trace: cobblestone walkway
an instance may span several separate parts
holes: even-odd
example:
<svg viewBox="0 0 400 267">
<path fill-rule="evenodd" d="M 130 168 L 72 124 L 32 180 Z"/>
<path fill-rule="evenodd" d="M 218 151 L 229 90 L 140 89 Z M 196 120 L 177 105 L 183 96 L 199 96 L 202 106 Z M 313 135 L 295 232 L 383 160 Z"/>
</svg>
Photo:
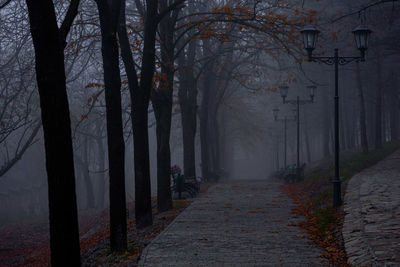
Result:
<svg viewBox="0 0 400 267">
<path fill-rule="evenodd" d="M 346 215 L 343 230 L 343 235 L 347 254 L 349 258 L 349 262 L 356 266 L 400 266 L 400 149 L 384 160 L 354 176 L 348 183 L 345 198 L 345 204 L 344 208 Z"/>
<path fill-rule="evenodd" d="M 320 255 L 320 250 L 309 243 L 300 229 L 291 225 L 298 222 L 304 218 L 293 218 L 291 211 L 293 205 L 290 199 L 279 190 L 279 184 L 271 181 L 245 181 L 220 184 L 209 189 L 209 191 L 198 199 L 176 218 L 172 224 L 147 246 L 143 253 L 139 266 L 288 266 L 292 267 L 301 266 L 323 266 L 324 262 Z"/>
</svg>

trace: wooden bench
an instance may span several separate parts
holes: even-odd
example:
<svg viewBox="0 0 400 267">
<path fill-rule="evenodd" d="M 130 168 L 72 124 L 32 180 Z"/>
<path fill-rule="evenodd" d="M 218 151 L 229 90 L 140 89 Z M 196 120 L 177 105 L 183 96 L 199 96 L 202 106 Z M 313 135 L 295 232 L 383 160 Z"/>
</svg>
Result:
<svg viewBox="0 0 400 267">
<path fill-rule="evenodd" d="M 182 199 L 182 197 L 183 193 L 187 193 L 190 197 L 194 197 L 199 193 L 200 189 L 200 183 L 195 177 L 191 178 L 185 178 L 184 174 L 178 173 L 174 173 L 176 174 L 171 174 L 172 178 L 172 192 L 177 193 L 178 195 L 178 199 Z"/>
<path fill-rule="evenodd" d="M 284 181 L 286 183 L 292 183 L 299 182 L 304 180 L 304 173 L 306 165 L 305 163 L 300 166 L 299 170 L 298 170 L 295 168 L 288 169 L 288 168 L 281 174 L 281 178 L 282 176 Z M 298 181 L 297 175 L 297 171 L 299 171 L 300 176 Z"/>
</svg>

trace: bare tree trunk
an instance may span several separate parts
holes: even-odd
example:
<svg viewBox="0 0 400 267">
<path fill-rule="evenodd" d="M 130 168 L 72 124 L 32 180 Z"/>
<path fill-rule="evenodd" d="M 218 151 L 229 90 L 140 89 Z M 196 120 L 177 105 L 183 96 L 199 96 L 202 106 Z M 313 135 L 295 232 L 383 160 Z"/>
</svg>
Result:
<svg viewBox="0 0 400 267">
<path fill-rule="evenodd" d="M 158 20 L 157 10 L 158 4 L 158 0 L 146 0 L 146 11 L 140 0 L 134 0 L 139 13 L 144 17 L 144 36 L 143 53 L 140 84 L 139 83 L 126 31 L 125 18 L 125 4 L 120 15 L 120 20 L 119 33 L 120 37 L 121 53 L 127 74 L 130 92 L 132 109 L 131 112 L 133 133 L 134 153 L 135 191 L 135 214 L 136 224 L 138 228 L 143 228 L 152 224 L 151 188 L 150 177 L 149 143 L 148 132 L 148 109 L 151 91 L 153 86 L 152 82 L 155 66 L 155 45 Z"/>
<path fill-rule="evenodd" d="M 146 113 L 140 122 L 135 118 L 138 118 L 140 113 L 135 113 L 135 103 L 144 99 L 135 99 L 135 97 L 139 97 L 138 93 L 141 92 L 135 65 L 127 32 L 126 25 L 126 0 L 122 0 L 119 20 L 118 33 L 121 55 L 127 77 L 131 104 L 131 122 L 133 131 L 134 157 L 135 173 L 135 192 L 139 191 L 136 188 L 139 187 L 143 190 L 139 200 L 137 198 L 135 193 L 135 212 L 137 217 L 143 216 L 145 217 L 144 222 L 149 221 L 150 225 L 152 223 L 151 212 L 151 194 L 150 187 L 149 156 L 147 124 L 147 110 Z M 144 15 L 144 11 L 140 1 L 135 1 L 138 10 L 140 14 Z M 138 134 L 141 130 L 135 127 L 145 127 L 144 133 Z M 136 139 L 143 138 L 144 143 L 139 145 Z M 146 107 L 142 107 L 139 112 L 144 112 L 143 109 L 147 109 Z M 140 224 L 143 219 L 139 219 Z M 146 103 L 148 108 L 148 99 Z M 137 177 L 136 176 L 137 174 L 142 174 Z M 145 177 L 141 175 L 145 173 Z M 140 150 L 142 152 L 136 152 Z M 148 210 L 145 212 L 142 210 Z"/>
<path fill-rule="evenodd" d="M 69 108 L 66 86 L 62 40 L 58 27 L 53 2 L 49 0 L 39 0 L 37 1 L 26 1 L 28 8 L 31 34 L 35 50 L 35 68 L 40 100 L 41 113 L 44 136 L 48 182 L 49 217 L 50 223 L 50 239 L 51 261 L 52 266 L 80 266 L 80 250 L 75 186 L 75 179 Z"/>
<path fill-rule="evenodd" d="M 305 122 L 306 126 L 304 127 L 304 131 L 305 145 L 306 149 L 307 161 L 308 163 L 311 162 L 311 154 L 309 138 L 309 131 L 308 127 L 309 128 L 307 124 L 308 121 L 306 120 Z"/>
<path fill-rule="evenodd" d="M 148 109 L 150 97 L 150 93 L 152 88 L 152 79 L 154 74 L 155 64 L 155 47 L 157 24 L 157 16 L 158 0 L 146 0 L 147 6 L 145 19 L 144 36 L 144 43 L 141 76 L 139 89 L 134 92 L 132 107 L 133 109 L 133 124 L 134 146 L 135 180 L 135 212 L 136 224 L 138 228 L 143 228 L 152 224 L 151 190 L 150 179 L 149 143 L 148 136 Z"/>
<path fill-rule="evenodd" d="M 212 62 L 208 62 L 203 75 L 204 79 L 202 85 L 202 95 L 200 117 L 200 131 L 201 153 L 201 162 L 202 176 L 205 181 L 209 180 L 210 173 L 209 164 L 209 156 L 210 150 L 208 142 L 209 112 L 209 102 L 211 86 L 212 82 L 211 83 L 212 76 L 211 72 L 212 66 Z M 210 48 L 209 40 L 203 40 L 203 50 L 207 52 Z"/>
<path fill-rule="evenodd" d="M 276 170 L 278 171 L 280 170 L 279 155 L 279 148 L 280 150 L 279 143 L 279 134 L 276 138 L 276 160 L 275 158 L 276 164 Z"/>
<path fill-rule="evenodd" d="M 390 103 L 390 130 L 391 140 L 397 140 L 399 137 L 399 113 L 400 103 L 398 93 L 398 87 L 397 89 L 398 83 L 398 79 L 396 75 L 393 82 L 390 91 L 389 101 Z"/>
<path fill-rule="evenodd" d="M 212 103 L 209 114 L 209 120 L 208 118 L 209 123 L 208 132 L 208 138 L 210 146 L 210 158 L 211 160 L 210 165 L 212 173 L 218 175 L 218 174 L 220 170 L 220 152 L 219 137 L 218 116 L 218 103 Z M 217 178 L 219 177 L 214 177 Z"/>
<path fill-rule="evenodd" d="M 328 103 L 328 96 L 329 95 L 325 94 L 323 99 L 324 103 L 324 112 L 323 112 L 325 115 L 323 121 L 322 143 L 323 151 L 323 157 L 326 158 L 330 156 L 331 155 L 330 148 L 330 142 L 331 138 L 330 137 L 331 121 L 330 119 L 331 115 Z"/>
<path fill-rule="evenodd" d="M 126 205 L 125 184 L 125 147 L 123 133 L 121 97 L 121 84 L 119 64 L 119 51 L 116 32 L 117 32 L 118 23 L 121 1 L 116 0 L 109 4 L 106 0 L 97 0 L 96 2 L 99 10 L 100 22 L 102 37 L 102 52 L 104 73 L 107 129 L 108 152 L 110 185 L 110 246 L 112 251 L 124 251 L 127 247 Z"/>
<path fill-rule="evenodd" d="M 171 165 L 170 140 L 173 94 L 174 78 L 175 69 L 174 66 L 174 32 L 176 20 L 180 10 L 177 8 L 161 20 L 159 33 L 161 42 L 161 78 L 158 90 L 154 88 L 151 98 L 156 119 L 157 151 L 157 206 L 159 211 L 165 211 L 172 208 L 172 200 L 170 170 Z M 161 1 L 160 8 L 165 11 L 168 7 L 168 1 Z"/>
<path fill-rule="evenodd" d="M 196 177 L 195 152 L 195 139 L 197 124 L 197 82 L 194 76 L 193 72 L 196 49 L 196 45 L 195 40 L 189 43 L 187 55 L 185 55 L 182 51 L 178 59 L 179 65 L 180 83 L 178 95 L 181 110 L 182 128 L 183 139 L 184 159 L 184 175 L 187 177 Z"/>
<path fill-rule="evenodd" d="M 91 209 L 95 208 L 95 202 L 93 190 L 93 184 L 92 184 L 89 172 L 89 164 L 90 166 L 89 157 L 89 152 L 90 142 L 89 144 L 88 139 L 86 136 L 85 141 L 84 147 L 83 170 L 83 176 L 85 184 L 86 190 L 87 209 Z"/>
<path fill-rule="evenodd" d="M 349 114 L 346 116 L 347 115 L 344 116 L 345 132 L 347 142 L 347 149 L 353 149 L 355 146 L 355 138 L 357 127 L 353 126 L 356 125 L 356 120 L 354 116 L 354 115 L 356 111 L 354 105 L 347 105 L 344 110 L 346 112 L 343 114 Z M 350 95 L 345 98 L 350 99 Z"/>
<path fill-rule="evenodd" d="M 105 206 L 105 197 L 106 185 L 105 164 L 105 152 L 102 138 L 100 137 L 96 139 L 96 141 L 98 150 L 99 168 L 99 177 L 98 175 L 100 185 L 99 188 L 99 196 L 98 207 L 100 208 L 104 208 Z"/>
<path fill-rule="evenodd" d="M 347 141 L 346 137 L 347 137 L 345 133 L 346 129 L 345 126 L 344 118 L 343 114 L 344 114 L 343 110 L 344 108 L 344 104 L 341 104 L 339 120 L 340 125 L 339 129 L 340 133 L 340 147 L 341 145 L 340 151 L 346 150 L 347 148 Z"/>
<path fill-rule="evenodd" d="M 86 158 L 85 154 L 83 160 L 80 155 L 75 155 L 76 162 L 78 166 L 80 166 L 81 167 L 77 170 L 80 170 L 80 176 L 83 180 L 84 185 L 86 190 L 85 189 L 86 203 L 86 208 L 89 209 L 94 208 L 94 199 L 93 188 L 92 184 L 90 180 L 90 176 L 88 166 L 88 161 L 87 163 Z M 78 187 L 79 189 L 79 185 L 78 183 Z"/>
<path fill-rule="evenodd" d="M 201 106 L 200 121 L 200 130 L 201 152 L 201 162 L 202 176 L 205 181 L 209 180 L 209 157 L 208 134 L 208 107 L 209 89 L 210 91 L 209 85 L 207 81 L 205 81 L 204 84 L 202 98 Z"/>
<path fill-rule="evenodd" d="M 226 110 L 224 107 L 220 113 L 220 149 L 221 159 L 220 164 L 221 170 L 227 171 L 228 162 L 228 159 L 229 155 L 227 155 L 227 145 L 226 118 Z"/>
<path fill-rule="evenodd" d="M 377 53 L 377 75 L 376 96 L 376 114 L 375 121 L 376 119 L 375 128 L 375 147 L 377 148 L 381 148 L 382 146 L 382 77 L 381 58 L 380 53 L 378 48 Z"/>
</svg>

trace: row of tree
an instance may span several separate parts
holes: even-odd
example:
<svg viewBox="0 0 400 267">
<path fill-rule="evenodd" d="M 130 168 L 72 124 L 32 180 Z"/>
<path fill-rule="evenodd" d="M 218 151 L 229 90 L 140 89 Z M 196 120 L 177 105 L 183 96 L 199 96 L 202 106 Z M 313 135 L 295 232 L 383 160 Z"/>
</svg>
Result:
<svg viewBox="0 0 400 267">
<path fill-rule="evenodd" d="M 274 88 L 281 82 L 293 81 L 292 74 L 299 75 L 298 68 L 286 68 L 282 61 L 290 64 L 303 56 L 298 30 L 317 15 L 317 11 L 302 8 L 302 1 L 290 3 L 283 1 L 216 1 L 152 0 L 128 2 L 121 0 L 109 1 L 105 0 L 87 1 L 72 0 L 69 4 L 47 0 L 27 1 L 32 42 L 34 46 L 37 86 L 41 110 L 41 120 L 35 119 L 35 105 L 29 104 L 31 98 L 24 90 L 32 81 L 33 76 L 25 75 L 29 59 L 29 50 L 22 49 L 30 40 L 27 32 L 17 39 L 16 47 L 10 48 L 14 40 L 0 39 L 0 50 L 13 51 L 8 62 L 2 62 L 0 70 L 5 84 L 13 84 L 6 96 L 5 107 L 0 119 L 7 122 L 0 133 L 0 142 L 24 127 L 20 141 L 14 157 L 8 157 L 0 171 L 0 176 L 9 170 L 33 142 L 42 124 L 45 144 L 48 182 L 52 264 L 74 266 L 80 263 L 76 196 L 75 191 L 75 166 L 81 175 L 85 185 L 88 207 L 104 207 L 106 186 L 105 171 L 109 172 L 110 246 L 113 251 L 125 250 L 127 245 L 126 225 L 125 154 L 125 145 L 131 137 L 133 145 L 135 196 L 135 214 L 137 227 L 141 228 L 152 224 L 149 142 L 149 113 L 153 113 L 155 119 L 157 150 L 157 207 L 160 212 L 172 208 L 170 177 L 171 156 L 170 141 L 172 117 L 175 111 L 181 114 L 184 172 L 186 177 L 196 177 L 196 134 L 200 128 L 201 172 L 204 180 L 215 179 L 228 162 L 224 156 L 232 156 L 232 144 L 227 143 L 227 136 L 242 139 L 243 135 L 262 135 L 253 124 L 244 130 L 239 118 L 228 118 L 227 110 L 245 108 L 252 103 L 234 97 L 239 88 L 255 93 L 265 91 L 265 80 Z M 357 144 L 356 131 L 351 131 L 351 122 L 347 120 L 349 127 L 342 127 L 346 144 Z M 11 11 L 24 8 L 20 2 L 6 1 L 1 10 L 12 16 Z M 92 166 L 100 175 L 99 194 L 94 193 L 90 176 Z M 326 117 L 326 134 L 321 135 L 324 149 L 329 152 L 331 122 Z M 11 65 L 18 70 L 19 76 L 7 75 Z M 16 54 L 25 53 L 26 63 L 16 60 Z M 17 100 L 28 108 L 11 109 Z M 397 122 L 394 116 L 389 129 L 399 129 L 394 126 Z M 275 80 L 267 71 L 280 74 Z M 104 140 L 107 140 L 107 156 L 105 152 Z M 69 84 L 69 100 L 66 94 Z M 98 54 L 101 43 L 101 58 Z M 149 112 L 150 100 L 153 108 Z M 235 132 L 241 133 L 234 137 Z"/>
<path fill-rule="evenodd" d="M 137 227 L 144 227 L 152 224 L 148 131 L 148 106 L 151 98 L 156 119 L 157 145 L 158 209 L 162 211 L 170 209 L 172 205 L 169 170 L 170 164 L 170 152 L 169 143 L 174 75 L 174 60 L 177 56 L 174 44 L 177 19 L 183 1 L 165 1 L 147 0 L 144 6 L 140 1 L 136 1 L 136 7 L 143 20 L 143 40 L 139 80 L 126 29 L 125 16 L 125 2 L 119 1 L 96 0 L 101 32 L 101 50 L 103 61 L 109 170 L 110 228 L 110 245 L 112 250 L 125 250 L 127 246 L 124 158 L 125 153 L 121 98 L 121 82 L 119 58 L 120 50 L 128 82 L 129 92 L 131 96 L 131 113 L 134 148 L 135 192 L 135 214 Z M 48 178 L 51 249 L 52 264 L 76 266 L 80 264 L 73 150 L 71 129 L 64 63 L 64 50 L 67 45 L 67 36 L 78 12 L 79 0 L 71 1 L 60 27 L 58 27 L 55 8 L 52 0 L 44 0 L 39 3 L 27 1 L 31 33 L 35 52 L 36 75 L 39 94 L 46 155 L 46 166 Z M 207 163 L 216 162 L 214 169 L 218 167 L 218 133 L 213 133 L 217 128 L 210 114 L 215 113 L 226 83 L 221 85 L 216 85 L 217 79 L 207 79 L 215 74 L 211 72 L 215 67 L 215 62 L 209 60 L 204 81 L 204 93 L 202 106 L 201 124 L 206 123 L 204 135 L 213 146 L 204 146 L 203 176 L 207 176 Z M 210 17 L 182 28 L 183 33 L 205 23 L 206 38 L 218 34 L 218 30 L 226 32 L 225 25 L 218 25 L 221 29 L 210 29 L 210 24 L 226 20 L 227 14 L 232 13 L 233 18 L 227 18 L 232 22 L 238 15 L 240 24 L 245 24 L 253 20 L 257 22 L 257 14 L 247 14 L 249 7 L 238 6 L 235 14 L 228 5 L 224 5 L 222 10 L 215 10 L 215 13 L 222 12 L 221 18 Z M 227 81 L 231 71 L 228 67 L 232 52 L 232 43 L 220 43 L 217 54 L 228 48 L 227 63 L 217 71 L 220 81 Z M 161 75 L 159 81 L 154 81 L 157 29 L 159 32 L 161 57 L 160 62 Z M 212 57 L 210 42 L 203 41 L 203 53 L 206 58 Z M 209 100 L 213 86 L 221 90 L 214 90 L 214 102 Z M 192 44 L 187 54 L 196 52 Z M 189 122 L 193 125 L 193 110 Z M 210 155 L 214 157 L 212 161 L 206 158 Z M 194 139 L 192 128 L 190 139 Z M 182 99 L 182 105 L 189 104 Z M 181 49 L 185 49 L 185 44 L 181 44 Z M 277 19 L 287 21 L 286 17 Z M 186 61 L 183 54 L 181 61 Z M 277 34 L 274 38 L 282 38 Z"/>
</svg>

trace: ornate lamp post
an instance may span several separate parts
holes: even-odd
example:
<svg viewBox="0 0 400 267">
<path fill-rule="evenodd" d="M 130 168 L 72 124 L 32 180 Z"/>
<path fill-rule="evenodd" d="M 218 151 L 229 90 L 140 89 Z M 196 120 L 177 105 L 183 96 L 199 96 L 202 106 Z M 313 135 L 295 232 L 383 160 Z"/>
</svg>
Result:
<svg viewBox="0 0 400 267">
<path fill-rule="evenodd" d="M 297 131 L 297 158 L 296 173 L 297 181 L 300 181 L 300 105 L 303 105 L 309 103 L 313 103 L 314 101 L 314 97 L 316 86 L 312 85 L 306 87 L 309 89 L 310 100 L 300 100 L 299 96 L 297 96 L 296 100 L 286 100 L 286 99 L 288 92 L 289 87 L 287 85 L 283 85 L 279 87 L 281 95 L 281 96 L 283 100 L 283 104 L 291 104 L 296 105 L 296 109 Z"/>
<path fill-rule="evenodd" d="M 304 47 L 308 53 L 308 61 L 321 62 L 330 65 L 334 65 L 335 69 L 335 95 L 334 99 L 335 105 L 335 177 L 333 183 L 333 206 L 336 207 L 341 205 L 341 183 L 339 173 L 339 107 L 338 84 L 338 66 L 347 64 L 354 61 L 365 61 L 365 52 L 368 48 L 368 43 L 371 32 L 365 25 L 361 25 L 354 29 L 353 32 L 357 48 L 360 52 L 360 56 L 356 57 L 342 57 L 338 55 L 338 49 L 334 48 L 334 56 L 328 57 L 316 57 L 312 56 L 312 53 L 315 48 L 318 38 L 319 31 L 312 25 L 307 25 L 300 31 L 303 38 Z"/>
</svg>

